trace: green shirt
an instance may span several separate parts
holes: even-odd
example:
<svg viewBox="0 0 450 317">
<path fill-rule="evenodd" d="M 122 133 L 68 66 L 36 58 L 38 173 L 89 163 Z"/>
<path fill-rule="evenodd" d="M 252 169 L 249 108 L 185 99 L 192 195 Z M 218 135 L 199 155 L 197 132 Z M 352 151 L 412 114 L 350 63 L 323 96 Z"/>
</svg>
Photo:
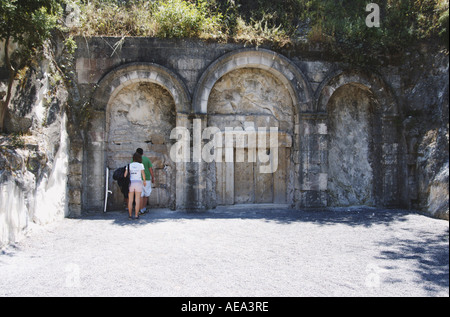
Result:
<svg viewBox="0 0 450 317">
<path fill-rule="evenodd" d="M 150 168 L 152 168 L 153 167 L 151 162 L 149 158 L 145 156 L 142 156 L 142 164 L 144 165 L 145 171 L 144 169 L 146 181 L 151 181 L 151 177 Z"/>
<path fill-rule="evenodd" d="M 151 162 L 149 158 L 145 156 L 142 156 L 142 164 L 144 165 L 145 169 L 145 174 L 146 180 L 151 181 L 150 167 L 151 168 L 153 167 Z"/>
</svg>

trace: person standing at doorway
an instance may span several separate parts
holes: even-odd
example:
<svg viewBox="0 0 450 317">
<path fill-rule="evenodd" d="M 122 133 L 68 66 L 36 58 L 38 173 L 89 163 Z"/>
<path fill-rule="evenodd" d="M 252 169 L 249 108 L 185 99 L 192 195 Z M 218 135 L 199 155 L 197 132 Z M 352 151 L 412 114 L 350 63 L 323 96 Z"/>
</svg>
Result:
<svg viewBox="0 0 450 317">
<path fill-rule="evenodd" d="M 125 172 L 124 177 L 127 177 L 128 173 L 130 174 L 130 181 L 128 205 L 129 219 L 132 219 L 133 202 L 135 199 L 135 219 L 139 219 L 139 208 L 141 205 L 141 196 L 143 189 L 147 184 L 145 176 L 144 167 L 142 163 L 142 155 L 136 152 L 133 156 L 133 163 L 129 164 Z"/>
<path fill-rule="evenodd" d="M 141 200 L 140 213 L 143 214 L 147 211 L 148 198 L 150 197 L 152 190 L 152 186 L 155 182 L 154 173 L 152 163 L 150 159 L 146 156 L 144 156 L 144 153 L 142 148 L 138 148 L 135 153 L 139 153 L 142 157 L 142 164 L 144 165 L 145 171 L 144 169 L 146 179 L 150 181 L 145 185 L 141 194 Z"/>
</svg>

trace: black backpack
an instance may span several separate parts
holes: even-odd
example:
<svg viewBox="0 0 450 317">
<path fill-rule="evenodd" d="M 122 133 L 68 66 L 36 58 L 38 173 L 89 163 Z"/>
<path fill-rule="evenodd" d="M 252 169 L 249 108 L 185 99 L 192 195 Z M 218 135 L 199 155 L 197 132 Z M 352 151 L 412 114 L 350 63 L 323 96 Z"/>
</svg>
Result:
<svg viewBox="0 0 450 317">
<path fill-rule="evenodd" d="M 116 169 L 113 175 L 113 179 L 117 181 L 118 181 L 124 178 L 125 170 L 126 172 L 126 167 L 123 167 Z"/>
<path fill-rule="evenodd" d="M 128 193 L 130 182 L 130 173 L 128 173 L 127 177 L 124 177 L 125 172 L 126 170 L 126 166 L 125 166 L 114 171 L 113 175 L 113 179 L 116 180 L 119 186 L 121 191 L 126 199 L 127 197 L 128 199 Z"/>
</svg>

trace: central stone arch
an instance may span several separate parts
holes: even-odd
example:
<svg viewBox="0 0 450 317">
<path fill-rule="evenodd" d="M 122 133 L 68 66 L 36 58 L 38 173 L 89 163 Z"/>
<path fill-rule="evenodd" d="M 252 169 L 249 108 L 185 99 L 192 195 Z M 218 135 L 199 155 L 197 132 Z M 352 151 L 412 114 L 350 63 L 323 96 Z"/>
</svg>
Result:
<svg viewBox="0 0 450 317">
<path fill-rule="evenodd" d="M 283 83 L 289 91 L 297 112 L 304 112 L 313 111 L 313 93 L 309 82 L 303 73 L 295 64 L 285 57 L 275 52 L 265 49 L 242 49 L 226 54 L 211 64 L 201 77 L 195 89 L 193 100 L 193 111 L 197 114 L 207 114 L 208 101 L 212 89 L 218 80 L 231 71 L 244 68 L 253 68 L 265 70 L 271 73 Z"/>
<path fill-rule="evenodd" d="M 109 201 L 108 207 L 116 210 L 121 203 L 120 192 L 116 184 L 112 179 L 112 175 L 115 169 L 124 165 L 131 160 L 132 155 L 137 147 L 143 148 L 146 155 L 152 159 L 156 176 L 156 188 L 150 199 L 151 205 L 160 207 L 177 208 L 176 193 L 177 179 L 177 166 L 169 159 L 170 138 L 170 130 L 178 124 L 179 117 L 190 113 L 190 96 L 184 83 L 176 74 L 163 66 L 151 63 L 134 63 L 121 66 L 113 70 L 103 77 L 98 84 L 91 101 L 92 112 L 87 131 L 85 158 L 83 169 L 83 175 L 85 187 L 83 200 L 88 209 L 97 209 L 102 206 L 105 194 L 105 179 L 109 180 L 110 189 L 113 189 L 113 196 Z M 120 131 L 121 127 L 135 129 L 129 133 L 125 131 Z M 106 175 L 106 168 L 110 169 L 109 175 Z"/>
<path fill-rule="evenodd" d="M 282 55 L 266 49 L 244 49 L 228 53 L 211 64 L 201 77 L 194 92 L 193 103 L 194 115 L 203 119 L 203 125 L 217 127 L 223 132 L 228 128 L 247 130 L 274 127 L 278 128 L 278 169 L 269 175 L 259 173 L 260 162 L 248 162 L 251 153 L 256 153 L 250 142 L 243 147 L 237 144 L 237 138 L 233 149 L 235 157 L 233 162 L 214 162 L 205 167 L 206 191 L 207 200 L 212 201 L 212 205 L 228 205 L 244 203 L 265 203 L 294 204 L 295 196 L 294 192 L 300 177 L 300 154 L 299 113 L 312 111 L 313 102 L 311 88 L 300 69 L 293 63 Z M 248 159 L 243 162 L 236 159 L 239 150 Z M 227 148 L 223 148 L 221 152 L 226 153 Z"/>
</svg>

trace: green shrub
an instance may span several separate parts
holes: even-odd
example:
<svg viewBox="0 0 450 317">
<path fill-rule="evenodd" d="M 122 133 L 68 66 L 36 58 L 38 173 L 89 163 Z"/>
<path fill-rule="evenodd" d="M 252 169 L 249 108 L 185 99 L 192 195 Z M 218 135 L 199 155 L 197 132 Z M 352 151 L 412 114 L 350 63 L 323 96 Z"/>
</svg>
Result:
<svg viewBox="0 0 450 317">
<path fill-rule="evenodd" d="M 128 1 L 104 0 L 93 0 L 80 3 L 81 16 L 79 28 L 73 28 L 71 33 L 80 34 L 87 36 L 156 36 L 153 14 L 154 5 L 152 1 L 144 1 L 134 0 Z"/>
<path fill-rule="evenodd" d="M 78 0 L 82 11 L 81 26 L 73 29 L 71 33 L 89 36 L 144 36 L 168 38 L 178 38 L 191 37 L 241 41 L 257 44 L 267 42 L 279 45 L 287 43 L 306 40 L 311 43 L 324 43 L 340 54 L 346 56 L 352 61 L 365 60 L 384 53 L 397 53 L 419 41 L 425 40 L 448 46 L 448 0 L 296 0 L 258 0 L 252 1 L 234 0 Z M 377 3 L 381 10 L 381 27 L 368 28 L 364 22 L 367 16 L 366 5 L 371 2 Z"/>
<path fill-rule="evenodd" d="M 172 38 L 195 37 L 199 37 L 203 34 L 214 34 L 220 30 L 221 15 L 208 16 L 207 5 L 205 1 L 197 1 L 197 4 L 192 3 L 180 0 L 168 0 L 166 1 L 158 1 L 156 5 L 156 9 L 154 13 L 154 18 L 157 25 L 157 35 L 160 37 Z"/>
</svg>

